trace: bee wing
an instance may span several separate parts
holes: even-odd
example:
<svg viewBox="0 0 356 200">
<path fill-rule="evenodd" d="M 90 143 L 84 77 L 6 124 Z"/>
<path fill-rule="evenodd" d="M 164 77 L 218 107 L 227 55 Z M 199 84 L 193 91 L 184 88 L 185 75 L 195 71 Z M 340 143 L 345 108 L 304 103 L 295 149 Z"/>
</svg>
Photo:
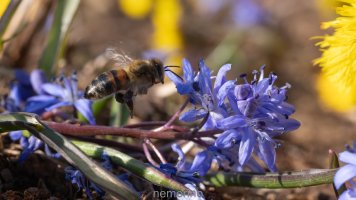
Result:
<svg viewBox="0 0 356 200">
<path fill-rule="evenodd" d="M 105 56 L 109 59 L 112 60 L 118 64 L 122 66 L 126 65 L 132 61 L 134 60 L 131 58 L 121 50 L 120 49 L 120 54 L 116 48 L 107 48 L 105 52 Z"/>
</svg>

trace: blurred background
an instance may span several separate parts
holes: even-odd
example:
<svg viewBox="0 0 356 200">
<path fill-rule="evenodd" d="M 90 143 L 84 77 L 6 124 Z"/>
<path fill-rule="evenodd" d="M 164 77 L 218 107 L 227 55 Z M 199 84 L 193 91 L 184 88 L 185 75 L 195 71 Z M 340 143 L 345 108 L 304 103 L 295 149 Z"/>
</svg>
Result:
<svg viewBox="0 0 356 200">
<path fill-rule="evenodd" d="M 297 107 L 293 117 L 301 122 L 302 126 L 298 130 L 281 137 L 282 145 L 278 150 L 277 165 L 280 170 L 298 170 L 312 168 L 328 168 L 328 148 L 338 152 L 343 151 L 344 145 L 356 139 L 354 101 L 337 93 L 336 89 L 320 73 L 320 68 L 313 65 L 313 60 L 319 57 L 321 53 L 314 44 L 321 40 L 311 38 L 333 32 L 330 30 L 320 30 L 321 22 L 336 19 L 335 8 L 338 2 L 331 0 L 300 0 L 296 1 L 260 0 L 112 0 L 103 1 L 89 0 L 82 1 L 76 0 L 71 1 L 27 0 L 19 1 L 1 0 L 0 5 L 2 20 L 0 26 L 1 46 L 0 69 L 0 94 L 7 94 L 14 69 L 22 69 L 29 72 L 36 68 L 43 68 L 48 74 L 57 75 L 62 72 L 69 74 L 75 70 L 78 71 L 79 87 L 83 90 L 99 73 L 115 68 L 118 64 L 110 60 L 105 53 L 107 48 L 115 48 L 118 53 L 125 54 L 134 59 L 159 57 L 168 65 L 181 65 L 182 58 L 187 58 L 197 70 L 198 60 L 205 59 L 208 66 L 216 73 L 222 64 L 232 63 L 232 70 L 229 74 L 231 79 L 238 78 L 241 73 L 249 73 L 265 64 L 267 72 L 274 71 L 278 76 L 277 85 L 281 86 L 288 82 L 293 86 L 289 91 L 288 101 Z M 157 85 L 152 88 L 147 96 L 141 96 L 135 99 L 135 119 L 130 119 L 128 123 L 153 120 L 165 120 L 177 110 L 184 99 L 177 94 L 174 86 L 167 80 L 164 85 Z M 250 192 L 254 194 L 254 198 L 269 199 L 286 197 L 290 199 L 334 199 L 331 185 L 308 188 L 288 190 L 221 189 L 222 193 L 226 192 L 225 198 L 239 198 Z M 110 117 L 107 113 L 110 104 L 99 112 L 98 124 L 107 124 Z M 12 10 L 4 12 L 7 6 L 13 6 Z"/>
</svg>

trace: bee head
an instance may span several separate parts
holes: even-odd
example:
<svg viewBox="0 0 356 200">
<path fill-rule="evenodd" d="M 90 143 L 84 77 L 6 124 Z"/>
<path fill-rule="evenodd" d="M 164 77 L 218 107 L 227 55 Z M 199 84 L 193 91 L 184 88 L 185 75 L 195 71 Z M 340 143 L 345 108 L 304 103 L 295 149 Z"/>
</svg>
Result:
<svg viewBox="0 0 356 200">
<path fill-rule="evenodd" d="M 163 64 L 159 59 L 155 58 L 154 58 L 150 60 L 152 65 L 154 66 L 155 72 L 154 76 L 155 78 L 155 83 L 162 83 L 163 85 L 164 81 L 164 68 Z"/>
</svg>

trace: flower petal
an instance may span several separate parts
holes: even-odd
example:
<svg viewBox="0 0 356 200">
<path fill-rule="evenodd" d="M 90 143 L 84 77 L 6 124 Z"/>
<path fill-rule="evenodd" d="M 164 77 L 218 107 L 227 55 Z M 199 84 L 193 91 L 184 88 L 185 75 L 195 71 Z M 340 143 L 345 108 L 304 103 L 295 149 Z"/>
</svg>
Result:
<svg viewBox="0 0 356 200">
<path fill-rule="evenodd" d="M 187 122 L 192 122 L 200 119 L 204 117 L 205 117 L 208 112 L 206 110 L 202 109 L 191 109 L 181 115 L 179 119 L 182 121 Z"/>
<path fill-rule="evenodd" d="M 195 157 L 193 161 L 192 165 L 190 169 L 191 172 L 198 172 L 200 177 L 205 176 L 205 175 L 208 171 L 210 169 L 213 157 L 212 153 L 208 150 L 204 150 L 206 151 L 199 152 Z"/>
<path fill-rule="evenodd" d="M 48 95 L 38 95 L 36 96 L 31 97 L 26 101 L 29 102 L 43 102 L 55 100 L 56 98 L 52 96 Z"/>
<path fill-rule="evenodd" d="M 252 154 L 256 141 L 256 133 L 248 128 L 244 128 L 242 132 L 242 136 L 239 151 L 239 163 L 242 165 L 244 165 L 250 158 Z"/>
<path fill-rule="evenodd" d="M 353 196 L 350 194 L 350 190 L 347 190 L 343 192 L 338 198 L 338 200 L 356 200 L 355 196 Z"/>
<path fill-rule="evenodd" d="M 192 67 L 190 63 L 187 59 L 183 59 L 183 66 L 184 78 L 187 83 L 192 83 L 194 80 L 194 72 Z"/>
<path fill-rule="evenodd" d="M 262 128 L 265 130 L 271 131 L 276 133 L 277 134 L 273 136 L 277 136 L 278 134 L 287 132 L 295 130 L 300 127 L 300 122 L 294 119 L 290 118 L 291 119 L 279 119 L 279 121 L 275 121 L 266 119 L 261 119 L 260 123 L 264 124 Z"/>
<path fill-rule="evenodd" d="M 235 115 L 228 117 L 224 119 L 217 121 L 217 128 L 224 130 L 226 130 L 236 128 L 243 127 L 247 126 L 246 121 L 244 117 L 245 116 L 239 115 Z"/>
<path fill-rule="evenodd" d="M 56 108 L 60 107 L 74 105 L 70 102 L 66 101 L 62 102 L 60 102 L 53 105 L 48 108 L 44 109 L 47 111 L 50 111 Z"/>
<path fill-rule="evenodd" d="M 245 100 L 252 97 L 253 96 L 253 92 L 252 87 L 248 84 L 240 84 L 242 85 L 237 85 L 235 88 L 234 93 L 237 100 Z"/>
<path fill-rule="evenodd" d="M 25 71 L 21 70 L 15 70 L 15 79 L 22 85 L 32 86 L 31 85 L 30 78 L 28 74 Z"/>
<path fill-rule="evenodd" d="M 192 183 L 187 183 L 183 185 L 188 188 L 191 192 L 192 193 L 182 193 L 176 197 L 177 199 L 178 200 L 205 200 L 205 198 L 202 192 L 198 190 L 196 185 Z"/>
<path fill-rule="evenodd" d="M 170 71 L 165 71 L 165 75 L 177 86 L 179 84 L 183 84 L 183 82 L 181 78 L 177 77 L 177 75 Z"/>
<path fill-rule="evenodd" d="M 338 189 L 347 181 L 353 178 L 354 177 L 356 177 L 356 166 L 354 165 L 349 164 L 340 168 L 336 173 L 334 179 L 334 183 L 336 188 Z"/>
<path fill-rule="evenodd" d="M 224 103 L 225 99 L 228 95 L 228 93 L 233 92 L 233 90 L 235 87 L 235 81 L 230 81 L 232 80 L 225 82 L 217 91 L 217 97 L 219 106 L 220 106 Z"/>
<path fill-rule="evenodd" d="M 215 146 L 219 148 L 219 149 L 223 149 L 232 147 L 233 145 L 237 143 L 241 140 L 241 136 L 236 130 L 232 129 L 225 131 L 217 138 L 215 142 Z"/>
<path fill-rule="evenodd" d="M 75 108 L 88 120 L 90 124 L 95 124 L 95 118 L 93 114 L 92 107 L 92 101 L 85 99 L 78 99 L 74 104 Z"/>
<path fill-rule="evenodd" d="M 41 114 L 47 110 L 45 109 L 53 105 L 58 103 L 60 101 L 53 97 L 52 97 L 53 98 L 46 101 L 28 101 L 25 106 L 24 111 L 27 112 L 35 113 L 40 115 Z M 52 96 L 48 96 L 50 97 Z"/>
<path fill-rule="evenodd" d="M 265 163 L 269 169 L 273 172 L 277 171 L 276 170 L 275 164 L 276 154 L 274 144 L 268 141 L 268 140 L 258 141 L 259 147 L 259 151 L 261 158 Z"/>
<path fill-rule="evenodd" d="M 36 69 L 31 72 L 30 77 L 31 84 L 33 88 L 37 94 L 42 94 L 43 92 L 42 86 L 46 81 L 45 75 L 43 71 L 38 69 Z"/>
<path fill-rule="evenodd" d="M 57 84 L 51 83 L 46 83 L 42 85 L 42 88 L 45 93 L 46 91 L 46 93 L 56 97 L 64 98 L 64 88 L 61 86 Z"/>
<path fill-rule="evenodd" d="M 52 158 L 56 158 L 57 159 L 61 157 L 60 153 L 56 153 L 58 152 L 54 153 L 52 152 L 47 144 L 45 144 L 45 151 L 46 155 Z"/>
<path fill-rule="evenodd" d="M 187 84 L 183 83 L 185 84 L 178 84 L 176 85 L 177 91 L 178 93 L 182 95 L 186 94 L 190 94 L 188 93 L 192 92 L 193 89 L 191 84 Z"/>
<path fill-rule="evenodd" d="M 19 161 L 20 163 L 24 161 L 28 156 L 28 155 L 32 153 L 38 149 L 43 145 L 43 142 L 34 136 L 30 136 L 28 140 L 28 146 L 25 147 L 23 151 L 19 157 Z"/>
<path fill-rule="evenodd" d="M 71 86 L 72 94 L 74 97 L 75 98 L 79 97 L 78 96 L 78 91 L 77 82 L 78 84 L 77 73 L 75 72 L 73 72 L 71 76 L 70 82 Z"/>
<path fill-rule="evenodd" d="M 346 163 L 351 164 L 355 166 L 356 166 L 356 153 L 352 153 L 348 151 L 345 151 L 339 154 L 339 160 Z"/>
<path fill-rule="evenodd" d="M 21 106 L 21 103 L 25 101 L 30 97 L 36 94 L 34 92 L 31 85 L 24 85 L 17 83 L 11 87 L 10 95 L 9 93 L 9 98 L 13 99 L 15 103 L 16 106 Z"/>
<path fill-rule="evenodd" d="M 202 94 L 206 94 L 210 96 L 212 96 L 212 88 L 211 77 L 211 73 L 210 69 L 206 66 L 203 59 L 199 61 L 199 68 L 200 70 L 198 76 L 200 91 L 201 89 Z"/>
<path fill-rule="evenodd" d="M 16 141 L 20 139 L 23 135 L 22 136 L 23 131 L 21 130 L 17 130 L 19 131 L 13 131 L 9 132 L 9 135 L 12 141 Z"/>
<path fill-rule="evenodd" d="M 231 64 L 226 64 L 222 66 L 219 70 L 214 83 L 214 92 L 217 93 L 217 92 L 221 86 L 225 83 L 226 79 L 226 75 L 229 70 L 231 70 Z"/>
<path fill-rule="evenodd" d="M 175 143 L 171 145 L 172 150 L 178 154 L 178 161 L 176 165 L 177 170 L 188 170 L 186 169 L 185 168 L 185 157 L 184 153 L 181 148 L 178 144 Z"/>
</svg>

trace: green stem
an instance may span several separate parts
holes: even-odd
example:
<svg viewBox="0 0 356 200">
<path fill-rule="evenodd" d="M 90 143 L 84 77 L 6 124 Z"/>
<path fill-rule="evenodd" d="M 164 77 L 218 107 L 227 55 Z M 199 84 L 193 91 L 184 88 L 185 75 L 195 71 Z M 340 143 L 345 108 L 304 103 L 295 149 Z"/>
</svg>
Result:
<svg viewBox="0 0 356 200">
<path fill-rule="evenodd" d="M 250 173 L 226 173 L 208 174 L 205 178 L 213 185 L 218 187 L 229 186 L 241 186 L 259 188 L 295 188 L 312 186 L 324 184 L 329 184 L 333 183 L 333 179 L 337 169 L 311 169 L 309 170 L 304 170 L 296 172 L 267 173 L 262 174 Z"/>
</svg>

